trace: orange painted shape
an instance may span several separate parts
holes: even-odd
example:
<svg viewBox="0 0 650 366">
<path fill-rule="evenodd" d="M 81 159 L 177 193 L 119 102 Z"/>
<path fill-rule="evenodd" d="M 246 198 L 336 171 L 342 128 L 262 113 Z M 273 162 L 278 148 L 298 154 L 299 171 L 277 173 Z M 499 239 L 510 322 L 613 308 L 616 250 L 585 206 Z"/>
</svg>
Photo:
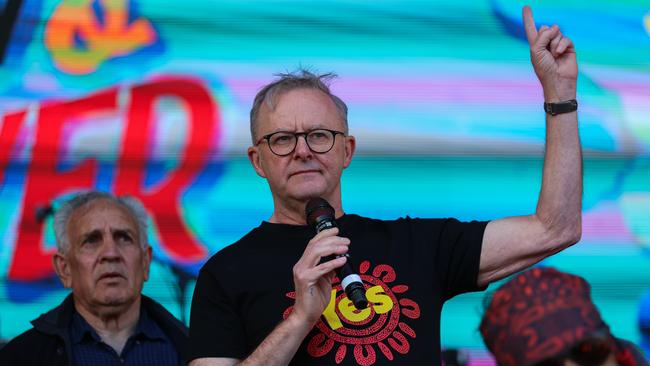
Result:
<svg viewBox="0 0 650 366">
<path fill-rule="evenodd" d="M 111 58 L 127 55 L 155 42 L 157 38 L 156 32 L 149 21 L 143 18 L 138 18 L 129 25 L 128 20 L 128 8 L 126 0 L 104 0 L 99 3 L 104 15 L 104 24 L 100 24 L 92 8 L 92 2 L 87 0 L 82 2 L 68 0 L 61 3 L 56 9 L 48 21 L 45 31 L 45 45 L 50 52 L 56 66 L 63 71 L 73 74 L 86 74 L 94 72 L 100 65 Z M 86 47 L 82 48 L 75 45 L 75 35 L 84 41 Z"/>
</svg>

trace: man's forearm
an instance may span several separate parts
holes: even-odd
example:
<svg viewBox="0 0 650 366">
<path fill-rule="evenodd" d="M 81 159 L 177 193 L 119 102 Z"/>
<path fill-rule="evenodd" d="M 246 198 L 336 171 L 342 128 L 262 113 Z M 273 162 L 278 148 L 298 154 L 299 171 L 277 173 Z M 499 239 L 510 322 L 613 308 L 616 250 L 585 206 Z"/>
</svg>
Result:
<svg viewBox="0 0 650 366">
<path fill-rule="evenodd" d="M 237 365 L 248 366 L 255 366 L 259 365 L 272 366 L 287 365 L 294 356 L 300 345 L 313 326 L 290 315 L 273 330 L 262 342 L 253 353 Z"/>
<path fill-rule="evenodd" d="M 546 120 L 547 129 L 546 144 L 542 185 L 536 211 L 536 216 L 556 239 L 559 246 L 569 245 L 579 240 L 581 229 L 582 184 L 582 155 L 578 130 L 577 111 L 553 116 L 548 114 Z M 559 98 L 566 99 L 572 99 L 576 96 L 569 94 Z"/>
</svg>

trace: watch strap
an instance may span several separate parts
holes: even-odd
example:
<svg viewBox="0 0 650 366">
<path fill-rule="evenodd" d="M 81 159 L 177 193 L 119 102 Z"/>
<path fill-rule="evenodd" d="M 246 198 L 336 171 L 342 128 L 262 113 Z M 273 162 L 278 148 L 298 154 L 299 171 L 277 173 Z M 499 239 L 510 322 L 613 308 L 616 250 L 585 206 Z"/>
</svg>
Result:
<svg viewBox="0 0 650 366">
<path fill-rule="evenodd" d="M 578 104 L 576 99 L 571 99 L 573 100 L 569 100 L 556 103 L 544 103 L 544 108 L 545 112 L 553 116 L 558 114 L 569 113 L 577 110 Z"/>
</svg>

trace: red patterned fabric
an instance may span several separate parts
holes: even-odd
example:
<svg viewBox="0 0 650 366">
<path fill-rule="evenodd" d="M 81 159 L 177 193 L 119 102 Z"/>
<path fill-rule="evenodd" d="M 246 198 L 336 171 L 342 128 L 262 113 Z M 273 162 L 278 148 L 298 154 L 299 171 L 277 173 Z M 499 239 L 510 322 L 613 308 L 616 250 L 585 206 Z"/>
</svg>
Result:
<svg viewBox="0 0 650 366">
<path fill-rule="evenodd" d="M 591 300 L 590 285 L 580 277 L 558 271 L 552 268 L 534 268 L 518 275 L 506 283 L 495 292 L 481 323 L 480 330 L 487 347 L 491 351 L 500 366 L 529 366 L 548 358 L 564 353 L 586 336 L 597 332 L 609 334 L 609 328 L 602 320 L 598 311 Z"/>
<path fill-rule="evenodd" d="M 634 345 L 626 341 L 618 340 L 616 345 L 615 356 L 617 363 L 621 366 L 647 366 L 648 362 Z"/>
</svg>

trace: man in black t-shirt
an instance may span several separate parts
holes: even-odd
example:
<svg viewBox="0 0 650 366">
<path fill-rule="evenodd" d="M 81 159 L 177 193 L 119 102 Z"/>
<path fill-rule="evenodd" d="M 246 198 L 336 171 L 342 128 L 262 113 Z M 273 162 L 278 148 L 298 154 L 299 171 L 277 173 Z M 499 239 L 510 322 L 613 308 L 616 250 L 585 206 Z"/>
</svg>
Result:
<svg viewBox="0 0 650 366">
<path fill-rule="evenodd" d="M 530 9 L 525 7 L 524 22 L 530 46 L 532 63 L 544 90 L 547 114 L 547 141 L 542 186 L 536 212 L 532 215 L 482 222 L 462 223 L 452 219 L 401 219 L 393 221 L 374 220 L 344 213 L 341 200 L 340 180 L 342 172 L 351 162 L 356 146 L 355 138 L 348 133 L 346 104 L 331 93 L 326 83 L 332 75 L 316 76 L 308 72 L 284 75 L 261 90 L 256 97 L 251 112 L 251 132 L 253 143 L 247 154 L 256 172 L 268 181 L 274 201 L 274 211 L 270 219 L 210 259 L 200 271 L 193 298 L 190 328 L 190 358 L 192 366 L 245 364 L 250 365 L 404 365 L 439 364 L 440 343 L 439 334 L 440 314 L 444 301 L 460 293 L 480 289 L 492 282 L 529 266 L 579 240 L 581 229 L 582 162 L 578 134 L 576 92 L 577 66 L 573 44 L 562 35 L 557 26 L 536 28 Z M 345 256 L 322 262 L 321 258 L 353 252 L 354 266 L 364 283 L 370 307 L 357 311 L 342 292 L 340 281 L 332 272 L 347 261 Z M 316 235 L 305 223 L 305 204 L 312 197 L 324 197 L 333 207 L 340 227 L 323 231 Z"/>
</svg>

